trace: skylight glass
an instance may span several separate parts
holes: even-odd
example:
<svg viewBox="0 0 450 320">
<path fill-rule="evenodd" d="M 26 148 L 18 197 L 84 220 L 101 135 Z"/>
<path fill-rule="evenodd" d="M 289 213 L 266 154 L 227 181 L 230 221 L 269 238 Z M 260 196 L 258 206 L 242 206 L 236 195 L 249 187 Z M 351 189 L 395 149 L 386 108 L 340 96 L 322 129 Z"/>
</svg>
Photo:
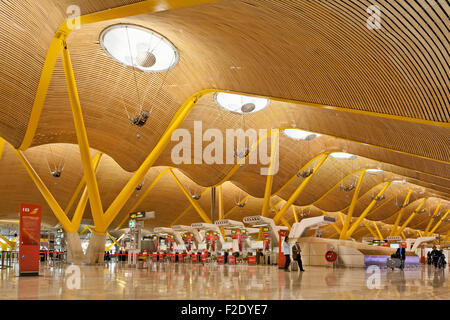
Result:
<svg viewBox="0 0 450 320">
<path fill-rule="evenodd" d="M 344 160 L 353 160 L 357 158 L 355 155 L 343 152 L 334 152 L 336 153 L 331 153 L 330 156 L 337 159 Z"/>
<path fill-rule="evenodd" d="M 314 133 L 297 129 L 286 129 L 282 131 L 284 135 L 285 135 L 290 138 L 296 140 L 303 140 L 310 141 L 316 138 L 321 136 L 321 134 Z"/>
<path fill-rule="evenodd" d="M 265 98 L 254 97 L 242 95 L 228 93 L 218 92 L 214 96 L 216 103 L 221 107 L 229 111 L 236 113 L 243 114 L 247 114 L 254 113 L 260 111 L 264 109 L 269 105 L 270 101 Z"/>
</svg>

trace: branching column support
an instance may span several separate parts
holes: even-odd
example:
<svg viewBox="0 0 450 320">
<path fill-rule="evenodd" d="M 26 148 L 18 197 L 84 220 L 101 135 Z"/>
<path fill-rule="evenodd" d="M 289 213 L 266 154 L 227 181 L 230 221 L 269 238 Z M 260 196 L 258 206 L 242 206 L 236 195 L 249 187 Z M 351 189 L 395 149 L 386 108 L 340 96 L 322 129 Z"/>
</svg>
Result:
<svg viewBox="0 0 450 320">
<path fill-rule="evenodd" d="M 373 224 L 378 234 L 379 238 L 379 240 L 383 240 L 384 239 L 378 227 L 376 222 L 374 221 L 373 220 Z"/>
<path fill-rule="evenodd" d="M 360 224 L 361 222 L 367 215 L 371 210 L 376 203 L 376 201 L 374 198 L 369 205 L 362 213 L 353 224 L 348 231 L 346 236 L 344 240 L 350 238 L 353 233 Z M 382 196 L 391 183 L 392 182 L 388 182 L 380 191 L 377 195 L 376 198 L 378 198 Z"/>
<path fill-rule="evenodd" d="M 346 235 L 352 219 L 353 215 L 354 209 L 358 200 L 359 192 L 365 173 L 365 170 L 362 170 L 359 177 L 355 190 L 353 194 L 351 203 L 348 210 L 345 221 L 343 225 L 341 233 L 339 238 L 342 239 L 340 240 L 346 239 Z"/>
<path fill-rule="evenodd" d="M 299 186 L 289 198 L 282 208 L 276 215 L 273 220 L 276 224 L 282 218 L 289 208 L 296 200 L 300 195 L 307 185 L 309 181 L 313 178 L 317 171 L 322 165 L 328 157 L 329 153 L 325 154 L 322 154 L 322 158 L 316 165 L 313 170 L 313 174 L 303 180 L 303 181 Z"/>
<path fill-rule="evenodd" d="M 279 130 L 272 130 L 272 138 L 271 151 L 270 164 L 266 181 L 266 185 L 265 189 L 263 205 L 261 214 L 263 217 L 267 217 L 269 209 L 269 204 L 272 194 L 272 189 L 274 170 L 274 166 L 276 166 L 278 161 L 276 158 L 278 155 L 277 149 L 278 151 Z"/>
<path fill-rule="evenodd" d="M 429 222 L 424 231 L 424 232 L 427 236 L 429 229 L 430 229 L 436 215 L 439 210 L 442 203 L 443 202 L 440 202 L 433 213 L 431 218 Z"/>
<path fill-rule="evenodd" d="M 419 205 L 414 211 L 408 218 L 400 228 L 395 234 L 396 236 L 400 235 L 403 231 L 408 225 L 410 223 L 417 213 L 416 212 L 421 209 L 421 208 L 425 203 L 427 199 L 428 198 L 424 198 Z"/>
<path fill-rule="evenodd" d="M 365 226 L 369 231 L 374 238 L 378 238 L 377 234 L 373 231 L 368 222 L 367 222 L 364 218 L 363 223 Z M 380 240 L 382 240 L 381 238 Z"/>
<path fill-rule="evenodd" d="M 401 209 L 400 209 L 393 227 L 391 231 L 389 236 L 394 236 L 394 235 L 396 232 L 402 217 L 403 212 L 409 202 L 409 199 L 412 193 L 412 190 L 408 190 L 407 196 L 406 196 Z"/>
<path fill-rule="evenodd" d="M 436 224 L 430 231 L 427 235 L 430 235 L 434 233 L 436 229 L 437 229 L 444 219 L 446 219 L 446 218 L 450 212 L 450 208 L 441 218 Z"/>
</svg>

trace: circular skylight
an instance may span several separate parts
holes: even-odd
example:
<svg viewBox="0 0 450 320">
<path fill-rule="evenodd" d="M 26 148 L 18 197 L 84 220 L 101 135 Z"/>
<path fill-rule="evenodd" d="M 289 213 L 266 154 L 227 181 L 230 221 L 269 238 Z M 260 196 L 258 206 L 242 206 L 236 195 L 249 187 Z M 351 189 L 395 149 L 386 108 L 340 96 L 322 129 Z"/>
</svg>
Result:
<svg viewBox="0 0 450 320">
<path fill-rule="evenodd" d="M 366 171 L 367 173 L 375 175 L 380 174 L 384 174 L 384 171 L 381 169 L 367 169 Z"/>
<path fill-rule="evenodd" d="M 163 72 L 169 70 L 177 64 L 179 59 L 179 55 L 177 50 L 171 42 L 159 34 L 155 32 L 145 28 L 133 25 L 119 24 L 107 28 L 100 34 L 100 44 L 107 54 L 115 60 L 124 65 L 134 67 L 146 72 Z"/>
<path fill-rule="evenodd" d="M 355 155 L 343 152 L 335 152 L 330 154 L 331 157 L 341 160 L 353 160 L 357 158 Z"/>
<path fill-rule="evenodd" d="M 218 92 L 214 96 L 216 103 L 221 107 L 229 111 L 236 113 L 243 114 L 247 114 L 254 113 L 260 111 L 264 109 L 268 106 L 270 102 L 268 99 L 235 94 Z"/>
<path fill-rule="evenodd" d="M 301 140 L 310 141 L 316 138 L 321 136 L 321 134 L 314 133 L 297 129 L 286 129 L 282 130 L 283 134 L 292 139 L 297 140 Z"/>
</svg>

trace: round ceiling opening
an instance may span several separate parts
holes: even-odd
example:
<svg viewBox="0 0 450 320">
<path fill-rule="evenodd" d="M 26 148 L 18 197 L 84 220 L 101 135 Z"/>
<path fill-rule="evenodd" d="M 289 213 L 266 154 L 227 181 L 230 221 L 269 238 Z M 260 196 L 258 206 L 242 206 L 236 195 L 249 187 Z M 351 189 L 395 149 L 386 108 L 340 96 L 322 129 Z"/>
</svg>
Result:
<svg viewBox="0 0 450 320">
<path fill-rule="evenodd" d="M 221 92 L 217 92 L 214 96 L 216 103 L 221 107 L 229 111 L 236 113 L 242 114 L 246 114 L 255 113 L 264 109 L 268 106 L 270 101 L 266 98 L 262 98 L 249 96 L 234 94 Z"/>
<path fill-rule="evenodd" d="M 299 140 L 310 141 L 315 139 L 316 138 L 321 136 L 321 134 L 319 134 L 302 130 L 298 129 L 286 129 L 282 130 L 283 134 L 290 138 L 295 140 Z"/>
<path fill-rule="evenodd" d="M 157 73 L 166 71 L 172 68 L 178 63 L 179 57 L 179 53 L 173 44 L 163 36 L 153 31 L 136 25 L 118 24 L 109 27 L 102 31 L 100 38 L 100 43 L 104 51 L 113 59 L 124 65 L 136 68 L 145 72 L 153 72 Z"/>
</svg>

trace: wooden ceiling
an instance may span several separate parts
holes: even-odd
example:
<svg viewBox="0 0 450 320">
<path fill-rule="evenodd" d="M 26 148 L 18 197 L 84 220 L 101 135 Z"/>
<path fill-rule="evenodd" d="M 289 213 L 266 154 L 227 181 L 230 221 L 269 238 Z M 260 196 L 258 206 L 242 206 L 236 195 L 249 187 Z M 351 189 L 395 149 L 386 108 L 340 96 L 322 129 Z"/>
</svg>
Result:
<svg viewBox="0 0 450 320">
<path fill-rule="evenodd" d="M 408 184 L 388 188 L 385 200 L 366 218 L 391 224 L 396 215 L 395 197 L 403 199 L 407 190 L 414 188 L 414 198 L 429 197 L 447 203 L 449 199 L 450 179 L 449 78 L 448 5 L 447 1 L 377 1 L 382 13 L 381 30 L 370 30 L 366 26 L 370 1 L 228 0 L 91 24 L 72 32 L 67 42 L 70 52 L 91 147 L 107 154 L 101 162 L 98 177 L 104 207 L 108 206 L 155 145 L 181 104 L 194 93 L 205 88 L 214 88 L 284 99 L 272 101 L 266 110 L 245 117 L 244 129 L 295 127 L 325 135 L 310 142 L 295 141 L 280 135 L 280 170 L 274 178 L 273 192 L 277 191 L 302 167 L 321 152 L 346 151 L 360 156 L 354 161 L 327 160 L 295 203 L 298 207 L 313 205 L 315 214 L 345 210 L 353 193 L 340 191 L 339 183 L 350 184 L 358 177 L 355 173 L 342 182 L 342 178 L 360 169 L 380 167 L 387 172 L 381 176 L 365 176 L 355 214 L 357 218 L 383 181 L 407 178 Z M 21 144 L 27 127 L 47 51 L 54 34 L 66 17 L 67 6 L 77 4 L 85 14 L 139 2 L 130 0 L 57 0 L 36 1 L 18 0 L 0 2 L 0 135 L 16 148 Z M 68 202 L 82 175 L 74 129 L 61 60 L 58 58 L 32 148 L 25 153 L 62 206 Z M 144 26 L 166 36 L 179 49 L 180 61 L 176 67 L 163 74 L 135 72 L 108 57 L 99 44 L 99 35 L 106 27 L 119 23 L 129 23 Z M 8 145 L 0 161 L 0 217 L 16 217 L 19 201 L 45 203 Z M 230 214 L 233 220 L 260 213 L 265 184 L 259 165 L 245 165 L 239 169 L 225 185 L 225 211 L 232 207 L 238 194 L 253 196 L 245 207 Z M 175 142 L 169 145 L 149 173 L 144 184 L 148 185 L 165 166 L 174 167 L 183 184 L 202 191 L 224 178 L 233 165 L 173 165 L 170 152 Z M 165 175 L 139 209 L 159 212 L 150 225 L 169 225 L 189 204 L 170 176 Z M 229 113 L 215 104 L 213 94 L 201 98 L 182 126 L 193 133 L 193 121 L 202 121 L 203 129 L 216 128 L 223 130 L 242 127 L 242 116 Z M 139 129 L 130 125 L 123 107 L 135 113 L 141 105 L 153 111 L 146 125 Z M 62 177 L 56 180 L 48 174 L 47 159 L 50 155 L 57 158 L 65 156 L 67 164 Z M 286 200 L 302 180 L 297 178 L 277 195 Z M 423 215 L 414 218 L 410 226 L 424 229 L 430 217 Z M 186 224 L 199 220 L 193 208 L 179 221 Z M 207 213 L 210 209 L 208 191 L 199 201 Z M 131 198 L 115 222 L 120 221 L 134 203 Z M 51 224 L 57 221 L 44 204 L 45 217 Z M 427 210 L 433 210 L 436 201 L 427 201 Z M 438 231 L 447 231 L 449 224 L 442 224 Z M 294 219 L 290 210 L 286 218 Z"/>
</svg>

